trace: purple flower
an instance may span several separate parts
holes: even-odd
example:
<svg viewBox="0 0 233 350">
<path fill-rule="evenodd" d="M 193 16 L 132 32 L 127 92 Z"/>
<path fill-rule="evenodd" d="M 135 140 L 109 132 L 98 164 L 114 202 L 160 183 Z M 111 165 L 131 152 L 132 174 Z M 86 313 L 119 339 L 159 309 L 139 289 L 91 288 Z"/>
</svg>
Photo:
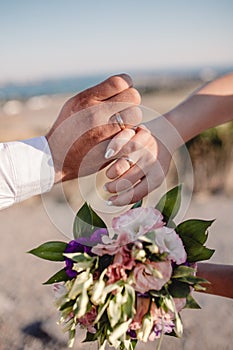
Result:
<svg viewBox="0 0 233 350">
<path fill-rule="evenodd" d="M 75 240 L 73 240 L 68 243 L 64 252 L 67 253 L 76 253 L 74 252 L 86 253 L 91 256 L 96 256 L 91 251 L 93 245 L 97 244 L 102 241 L 101 240 L 102 235 L 107 235 L 108 232 L 106 228 L 101 228 L 97 230 L 89 237 L 80 237 Z M 77 271 L 73 270 L 73 261 L 65 256 L 65 270 L 67 274 L 70 278 L 72 278 L 76 277 L 77 273 Z"/>
<path fill-rule="evenodd" d="M 104 235 L 108 235 L 108 230 L 105 228 L 102 228 L 98 229 L 92 234 L 90 239 L 92 240 L 90 241 L 96 244 L 101 243 L 102 241 L 102 236 Z"/>
<path fill-rule="evenodd" d="M 175 328 L 175 324 L 174 324 L 173 320 L 164 318 L 166 319 L 160 320 L 157 321 L 157 322 L 154 326 L 150 335 L 149 339 L 150 341 L 154 341 L 156 339 L 161 337 L 162 333 L 167 334 L 171 333 L 174 329 Z"/>
<path fill-rule="evenodd" d="M 130 329 L 130 330 L 127 331 L 127 333 L 131 338 L 132 339 L 137 339 L 137 334 L 135 330 Z"/>
</svg>

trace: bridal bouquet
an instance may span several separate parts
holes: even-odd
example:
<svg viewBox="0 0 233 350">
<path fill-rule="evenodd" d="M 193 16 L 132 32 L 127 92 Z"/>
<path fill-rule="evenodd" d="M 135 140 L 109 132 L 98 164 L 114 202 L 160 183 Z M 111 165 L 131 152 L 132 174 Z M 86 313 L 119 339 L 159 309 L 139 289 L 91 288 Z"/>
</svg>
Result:
<svg viewBox="0 0 233 350">
<path fill-rule="evenodd" d="M 113 219 L 112 224 L 112 233 L 100 218 L 86 202 L 77 214 L 74 224 L 74 239 L 68 243 L 62 242 L 48 242 L 29 252 L 41 258 L 54 261 L 64 261 L 64 267 L 44 284 L 54 284 L 55 298 L 55 303 L 60 313 L 60 322 L 63 326 L 63 330 L 69 332 L 69 347 L 73 346 L 76 332 L 79 327 L 84 328 L 86 332 L 85 342 L 98 341 L 100 350 L 104 349 L 107 344 L 116 348 L 131 350 L 135 347 L 138 340 L 145 342 L 157 340 L 157 348 L 159 350 L 164 333 L 181 337 L 183 328 L 179 313 L 184 308 L 200 308 L 191 295 L 192 290 L 204 289 L 201 284 L 208 282 L 196 275 L 196 262 L 209 259 L 214 251 L 204 246 L 207 239 L 207 230 L 213 221 L 207 221 L 194 219 L 185 221 L 177 225 L 173 220 L 179 209 L 181 197 L 181 187 L 177 186 L 164 195 L 155 208 L 143 208 L 139 202 L 126 212 Z"/>
</svg>

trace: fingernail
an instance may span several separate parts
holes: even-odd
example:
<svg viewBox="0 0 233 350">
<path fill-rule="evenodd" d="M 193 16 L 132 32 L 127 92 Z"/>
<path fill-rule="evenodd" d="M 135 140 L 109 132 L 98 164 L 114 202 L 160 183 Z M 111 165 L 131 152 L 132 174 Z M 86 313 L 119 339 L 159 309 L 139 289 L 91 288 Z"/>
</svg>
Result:
<svg viewBox="0 0 233 350">
<path fill-rule="evenodd" d="M 113 156 L 115 152 L 113 149 L 110 148 L 106 151 L 105 156 L 106 160 L 107 159 Z"/>
<path fill-rule="evenodd" d="M 112 206 L 113 205 L 112 201 L 108 200 L 107 202 L 106 200 L 106 204 L 109 206 Z"/>
</svg>

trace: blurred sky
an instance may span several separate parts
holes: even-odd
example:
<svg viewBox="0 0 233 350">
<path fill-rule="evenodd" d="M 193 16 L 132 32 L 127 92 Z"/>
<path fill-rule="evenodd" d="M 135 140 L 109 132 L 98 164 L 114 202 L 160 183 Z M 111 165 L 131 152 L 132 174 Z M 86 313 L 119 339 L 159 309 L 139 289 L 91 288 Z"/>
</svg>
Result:
<svg viewBox="0 0 233 350">
<path fill-rule="evenodd" d="M 119 0 L 115 1 L 107 0 L 39 0 L 0 0 L 0 21 L 1 25 L 0 36 L 0 82 L 20 80 L 42 79 L 48 77 L 62 77 L 68 75 L 80 75 L 104 72 L 116 73 L 122 71 L 130 72 L 136 70 L 202 66 L 219 65 L 233 65 L 233 0 L 197 0 L 193 1 L 181 0 Z"/>
</svg>

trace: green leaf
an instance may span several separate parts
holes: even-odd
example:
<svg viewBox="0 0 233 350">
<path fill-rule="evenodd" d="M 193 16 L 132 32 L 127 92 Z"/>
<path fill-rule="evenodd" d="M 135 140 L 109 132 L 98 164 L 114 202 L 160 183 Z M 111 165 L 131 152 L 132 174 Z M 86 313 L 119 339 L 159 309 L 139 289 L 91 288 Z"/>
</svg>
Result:
<svg viewBox="0 0 233 350">
<path fill-rule="evenodd" d="M 137 340 L 135 339 L 134 338 L 131 342 L 131 349 L 129 350 L 134 350 L 137 344 Z"/>
<path fill-rule="evenodd" d="M 127 315 L 127 318 L 133 318 L 134 315 L 136 311 L 134 305 L 135 307 L 135 291 L 133 287 L 127 284 L 125 286 L 125 292 L 127 295 L 127 301 L 122 306 L 122 310 L 124 315 Z"/>
<path fill-rule="evenodd" d="M 94 334 L 89 332 L 88 332 L 86 333 L 86 337 L 82 342 L 82 343 L 96 341 L 98 337 L 95 332 Z"/>
<path fill-rule="evenodd" d="M 200 305 L 196 302 L 196 300 L 190 295 L 192 294 L 189 294 L 186 299 L 186 303 L 185 308 L 196 309 L 201 309 Z"/>
<path fill-rule="evenodd" d="M 68 295 L 69 299 L 74 299 L 86 290 L 86 292 L 91 285 L 92 285 L 93 281 L 93 277 L 91 273 L 90 274 L 90 269 L 87 270 L 82 272 L 78 274 L 70 291 Z"/>
<path fill-rule="evenodd" d="M 178 313 L 176 311 L 175 316 L 175 332 L 179 338 L 180 337 L 181 337 L 183 333 L 183 326 L 182 321 Z"/>
<path fill-rule="evenodd" d="M 79 238 L 77 237 L 85 236 L 90 237 L 91 235 L 96 229 L 101 228 L 106 228 L 106 226 L 104 222 L 92 209 L 89 205 L 85 202 L 76 215 L 73 226 L 73 232 L 74 238 Z"/>
<path fill-rule="evenodd" d="M 86 253 L 74 252 L 76 253 L 64 253 L 64 256 L 74 261 L 75 262 L 80 263 L 84 262 L 88 262 L 92 261 L 93 263 L 93 257 L 92 257 Z"/>
<path fill-rule="evenodd" d="M 195 291 L 205 291 L 206 289 L 207 288 L 199 284 L 195 284 L 194 287 Z"/>
<path fill-rule="evenodd" d="M 141 207 L 142 205 L 143 200 L 141 200 L 137 202 L 132 206 L 131 210 L 132 209 L 133 209 Z"/>
<path fill-rule="evenodd" d="M 121 304 L 119 303 L 118 302 L 116 297 L 114 297 L 114 298 L 110 300 L 109 305 L 107 309 L 107 313 L 111 327 L 114 328 L 121 319 Z"/>
<path fill-rule="evenodd" d="M 70 300 L 64 303 L 60 306 L 59 311 L 63 311 L 68 309 L 71 310 L 69 309 L 73 310 L 73 306 L 75 302 L 74 300 Z"/>
<path fill-rule="evenodd" d="M 205 243 L 208 237 L 207 231 L 208 227 L 210 227 L 214 220 L 207 221 L 205 220 L 191 219 L 181 223 L 177 226 L 176 231 L 182 240 L 186 250 L 189 262 L 194 262 L 198 261 L 207 260 L 213 255 L 214 251 L 213 249 L 206 248 L 203 244 Z"/>
<path fill-rule="evenodd" d="M 196 270 L 190 267 L 181 265 L 181 266 L 176 267 L 173 273 L 172 278 L 179 278 L 189 276 L 194 274 L 195 271 Z"/>
<path fill-rule="evenodd" d="M 28 253 L 32 254 L 43 259 L 53 261 L 63 261 L 65 260 L 63 254 L 67 246 L 67 243 L 59 241 L 52 241 L 43 244 L 36 248 L 29 251 Z"/>
<path fill-rule="evenodd" d="M 168 289 L 172 297 L 179 298 L 183 298 L 187 297 L 190 293 L 190 288 L 188 284 L 186 283 L 175 280 L 174 280 L 171 285 L 169 285 Z"/>
<path fill-rule="evenodd" d="M 76 300 L 75 304 L 74 305 L 73 310 L 75 314 L 75 315 L 78 319 L 82 317 L 86 314 L 89 301 L 88 295 L 86 290 L 83 288 L 82 292 Z"/>
<path fill-rule="evenodd" d="M 179 281 L 187 283 L 193 285 L 201 283 L 207 283 L 209 282 L 205 279 L 199 277 L 193 276 L 189 275 L 191 276 L 187 276 L 181 277 L 178 279 Z"/>
<path fill-rule="evenodd" d="M 187 260 L 190 262 L 194 262 L 206 260 L 209 260 L 214 253 L 214 250 L 212 249 L 207 248 L 200 243 L 193 239 L 188 237 L 183 237 L 182 239 L 185 249 L 187 253 Z"/>
<path fill-rule="evenodd" d="M 72 329 L 69 331 L 69 335 L 68 346 L 70 348 L 72 348 L 74 344 L 76 331 L 74 330 L 76 329 Z"/>
<path fill-rule="evenodd" d="M 45 285 L 52 284 L 64 281 L 64 282 L 70 279 L 68 275 L 66 274 L 65 269 L 62 269 L 56 273 L 45 282 L 43 284 Z"/>
<path fill-rule="evenodd" d="M 129 320 L 118 325 L 113 330 L 109 337 L 110 346 L 111 345 L 113 345 L 114 347 L 114 343 L 120 339 L 121 337 L 122 336 L 127 332 L 129 325 L 132 321 L 132 319 L 129 319 Z"/>
<path fill-rule="evenodd" d="M 204 220 L 194 219 L 190 219 L 181 223 L 177 226 L 176 231 L 181 238 L 182 239 L 186 237 L 189 237 L 195 240 L 203 245 L 206 241 L 208 237 L 207 229 L 209 228 L 214 221 L 215 220 L 208 220 L 210 221 Z"/>
<path fill-rule="evenodd" d="M 174 224 L 172 221 L 174 217 L 175 217 L 179 210 L 181 202 L 181 191 L 182 187 L 183 186 L 179 185 L 169 191 L 163 196 L 162 197 L 158 203 L 155 208 L 159 210 L 162 213 L 167 224 L 167 226 L 174 226 Z"/>
</svg>

